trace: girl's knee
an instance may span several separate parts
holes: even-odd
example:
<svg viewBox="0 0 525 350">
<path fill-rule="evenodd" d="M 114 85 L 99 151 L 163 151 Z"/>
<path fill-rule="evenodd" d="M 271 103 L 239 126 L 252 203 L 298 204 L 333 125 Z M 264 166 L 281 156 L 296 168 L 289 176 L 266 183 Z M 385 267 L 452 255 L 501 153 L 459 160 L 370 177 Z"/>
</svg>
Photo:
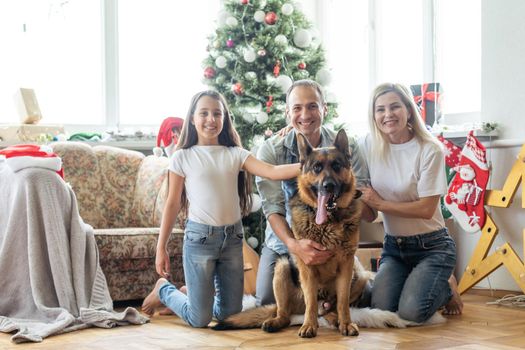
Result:
<svg viewBox="0 0 525 350">
<path fill-rule="evenodd" d="M 195 315 L 188 317 L 187 322 L 191 327 L 198 328 L 206 328 L 211 321 L 213 316 L 209 315 L 197 314 L 199 315 Z"/>
</svg>

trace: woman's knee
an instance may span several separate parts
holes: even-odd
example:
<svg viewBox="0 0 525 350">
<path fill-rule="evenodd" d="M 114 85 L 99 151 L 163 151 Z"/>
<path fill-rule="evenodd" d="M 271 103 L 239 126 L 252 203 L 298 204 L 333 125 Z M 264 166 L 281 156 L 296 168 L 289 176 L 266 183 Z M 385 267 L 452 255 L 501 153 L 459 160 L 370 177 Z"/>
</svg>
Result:
<svg viewBox="0 0 525 350">
<path fill-rule="evenodd" d="M 195 328 L 204 328 L 208 326 L 208 325 L 212 320 L 212 315 L 207 313 L 205 314 L 202 313 L 200 314 L 189 315 L 187 319 L 187 323 L 191 326 Z"/>
</svg>

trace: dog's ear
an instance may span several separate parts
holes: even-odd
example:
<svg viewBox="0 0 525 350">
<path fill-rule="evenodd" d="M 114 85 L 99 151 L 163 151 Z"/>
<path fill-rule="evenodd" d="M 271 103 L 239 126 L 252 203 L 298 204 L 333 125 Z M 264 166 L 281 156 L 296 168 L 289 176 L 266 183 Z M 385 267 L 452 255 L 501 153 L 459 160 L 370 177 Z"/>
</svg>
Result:
<svg viewBox="0 0 525 350">
<path fill-rule="evenodd" d="M 308 156 L 312 153 L 313 149 L 309 142 L 306 138 L 302 133 L 297 133 L 297 141 L 298 149 L 299 153 L 300 163 L 303 164 Z"/>
<path fill-rule="evenodd" d="M 350 155 L 349 150 L 349 144 L 347 135 L 344 129 L 340 129 L 338 133 L 334 142 L 334 146 L 340 151 L 347 155 L 348 156 Z"/>
<path fill-rule="evenodd" d="M 362 191 L 358 190 L 356 190 L 354 197 L 354 199 L 357 199 L 361 197 L 362 195 Z"/>
</svg>

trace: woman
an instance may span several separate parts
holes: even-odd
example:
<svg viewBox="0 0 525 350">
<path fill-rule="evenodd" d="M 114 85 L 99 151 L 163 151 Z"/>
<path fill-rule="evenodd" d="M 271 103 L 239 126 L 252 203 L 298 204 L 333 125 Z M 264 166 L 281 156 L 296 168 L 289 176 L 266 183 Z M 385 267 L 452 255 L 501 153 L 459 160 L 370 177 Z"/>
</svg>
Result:
<svg viewBox="0 0 525 350">
<path fill-rule="evenodd" d="M 443 152 L 437 140 L 429 133 L 420 117 L 410 92 L 402 84 L 380 84 L 374 91 L 370 102 L 369 119 L 371 133 L 363 140 L 362 151 L 370 172 L 370 186 L 362 189 L 362 201 L 376 213 L 382 211 L 385 230 L 384 244 L 380 267 L 372 291 L 372 307 L 399 313 L 402 318 L 416 322 L 424 322 L 444 305 L 446 314 L 460 314 L 462 307 L 455 279 L 452 275 L 456 260 L 456 247 L 446 228 L 439 206 L 439 199 L 447 190 Z"/>
</svg>

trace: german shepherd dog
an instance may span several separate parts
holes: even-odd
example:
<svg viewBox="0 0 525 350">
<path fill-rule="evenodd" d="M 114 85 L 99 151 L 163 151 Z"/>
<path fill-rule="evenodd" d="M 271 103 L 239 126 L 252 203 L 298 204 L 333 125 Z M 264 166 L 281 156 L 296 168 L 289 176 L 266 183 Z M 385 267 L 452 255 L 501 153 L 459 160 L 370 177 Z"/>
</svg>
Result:
<svg viewBox="0 0 525 350">
<path fill-rule="evenodd" d="M 261 327 L 268 332 L 275 332 L 290 325 L 291 315 L 304 313 L 304 321 L 298 332 L 299 337 L 315 337 L 318 329 L 318 307 L 318 300 L 336 300 L 336 308 L 324 316 L 333 325 L 337 326 L 341 334 L 355 336 L 359 333 L 358 326 L 351 321 L 349 305 L 358 298 L 370 277 L 357 260 L 354 268 L 354 255 L 358 245 L 361 207 L 360 201 L 356 200 L 359 196 L 351 166 L 347 134 L 342 130 L 337 134 L 333 147 L 313 148 L 302 134 L 297 134 L 297 139 L 301 165 L 301 173 L 298 178 L 298 192 L 289 202 L 292 220 L 292 231 L 296 239 L 309 239 L 319 243 L 335 253 L 322 265 L 306 265 L 301 259 L 294 257 L 295 266 L 286 258 L 279 259 L 276 264 L 273 282 L 276 305 L 269 305 L 245 311 L 231 316 L 215 325 L 212 329 L 219 330 Z"/>
</svg>

